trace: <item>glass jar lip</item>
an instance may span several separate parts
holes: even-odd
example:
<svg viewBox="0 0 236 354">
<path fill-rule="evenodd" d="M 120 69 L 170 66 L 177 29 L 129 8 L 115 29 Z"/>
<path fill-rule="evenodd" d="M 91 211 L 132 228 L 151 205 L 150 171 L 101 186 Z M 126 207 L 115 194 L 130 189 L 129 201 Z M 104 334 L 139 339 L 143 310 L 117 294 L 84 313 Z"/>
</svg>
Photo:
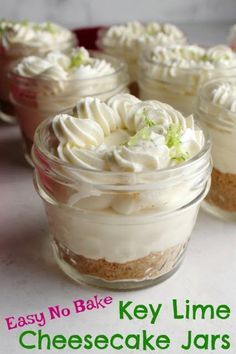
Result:
<svg viewBox="0 0 236 354">
<path fill-rule="evenodd" d="M 219 104 L 212 102 L 206 94 L 206 91 L 210 86 L 215 84 L 219 82 L 219 83 L 223 81 L 227 83 L 232 81 L 235 82 L 235 87 L 236 85 L 236 76 L 227 77 L 223 76 L 208 81 L 201 86 L 200 87 L 198 91 L 198 95 L 199 103 L 203 102 L 209 106 L 209 105 L 218 109 L 222 112 L 224 112 L 236 118 L 236 112 L 234 112 L 227 108 Z"/>
<path fill-rule="evenodd" d="M 179 165 L 169 167 L 152 171 L 131 172 L 125 171 L 96 171 L 89 169 L 76 167 L 67 162 L 61 160 L 52 153 L 46 149 L 41 140 L 41 133 L 45 127 L 50 125 L 54 117 L 49 117 L 49 118 L 40 123 L 35 132 L 34 137 L 33 152 L 35 147 L 39 150 L 42 155 L 46 158 L 46 161 L 49 161 L 61 167 L 67 168 L 71 170 L 71 171 L 84 173 L 85 172 L 89 173 L 90 176 L 110 176 L 108 177 L 117 176 L 134 176 L 132 175 L 141 176 L 147 176 L 156 175 L 160 176 L 172 172 L 179 172 L 184 169 L 188 166 L 192 166 L 200 160 L 204 158 L 210 151 L 211 143 L 208 132 L 200 122 L 195 122 L 196 126 L 202 130 L 204 137 L 204 144 L 199 152 L 195 156 Z M 73 106 L 69 109 L 64 110 L 61 112 L 59 114 L 67 113 L 73 109 Z M 35 163 L 34 158 L 33 154 L 33 162 Z M 37 166 L 37 162 L 35 165 Z"/>
<path fill-rule="evenodd" d="M 210 68 L 198 67 L 186 68 L 178 66 L 174 66 L 174 68 L 176 68 L 181 71 L 184 72 L 188 73 L 189 72 L 194 72 L 199 73 L 205 71 L 213 72 L 218 70 L 222 70 L 226 71 L 231 70 L 236 68 L 236 63 L 235 65 L 228 67 L 223 67 L 218 68 L 216 67 Z M 144 52 L 141 54 L 139 62 L 139 66 L 142 67 L 142 62 L 145 61 L 150 64 L 152 65 L 159 66 L 165 68 L 169 68 L 167 69 L 173 68 L 173 65 L 164 63 L 160 61 L 153 61 L 149 56 L 150 52 L 154 49 L 152 48 L 150 48 L 146 53 Z M 206 48 L 202 45 L 196 45 L 201 48 Z M 158 46 L 155 47 L 159 47 L 163 48 L 164 47 Z M 185 46 L 187 45 L 189 44 L 185 44 Z"/>
<path fill-rule="evenodd" d="M 21 59 L 13 63 L 10 67 L 8 71 L 8 75 L 9 79 L 16 79 L 20 81 L 21 80 L 24 82 L 30 82 L 34 83 L 39 82 L 57 82 L 64 81 L 69 83 L 78 82 L 91 82 L 95 80 L 102 80 L 110 78 L 120 74 L 120 73 L 125 72 L 126 72 L 128 76 L 128 67 L 126 62 L 117 59 L 100 51 L 96 50 L 89 50 L 89 52 L 93 55 L 101 55 L 105 57 L 107 57 L 110 62 L 115 62 L 117 65 L 117 67 L 113 73 L 105 74 L 105 75 L 86 78 L 79 78 L 62 80 L 58 79 L 58 80 L 53 79 L 33 77 L 29 77 L 23 76 L 14 72 L 14 70 L 15 66 L 23 59 Z"/>
</svg>

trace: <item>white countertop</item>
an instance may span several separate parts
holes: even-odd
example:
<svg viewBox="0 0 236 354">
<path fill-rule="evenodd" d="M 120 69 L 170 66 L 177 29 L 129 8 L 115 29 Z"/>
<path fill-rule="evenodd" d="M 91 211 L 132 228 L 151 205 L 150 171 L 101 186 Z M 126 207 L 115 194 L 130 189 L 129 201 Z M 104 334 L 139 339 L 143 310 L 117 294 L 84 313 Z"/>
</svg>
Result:
<svg viewBox="0 0 236 354">
<path fill-rule="evenodd" d="M 89 333 L 96 335 L 103 333 L 109 335 L 118 332 L 125 334 L 139 332 L 144 329 L 153 334 L 168 334 L 172 339 L 172 347 L 168 350 L 162 350 L 163 353 L 212 353 L 202 350 L 180 351 L 179 346 L 185 339 L 187 331 L 192 329 L 195 333 L 226 334 L 231 335 L 231 347 L 228 351 L 218 349 L 212 352 L 219 354 L 224 352 L 235 354 L 236 350 L 236 224 L 226 223 L 200 212 L 183 265 L 171 279 L 157 286 L 143 290 L 128 292 L 116 292 L 80 286 L 74 283 L 64 275 L 56 266 L 48 243 L 46 219 L 41 201 L 35 192 L 32 182 L 32 171 L 24 161 L 20 143 L 20 136 L 17 126 L 0 125 L 0 216 L 0 268 L 0 353 L 9 354 L 27 353 L 32 351 L 20 349 L 18 342 L 18 334 L 24 330 L 38 330 L 37 325 L 9 331 L 6 328 L 5 317 L 23 315 L 47 311 L 48 306 L 57 305 L 71 307 L 72 301 L 80 298 L 87 300 L 95 295 L 102 296 L 113 296 L 113 303 L 105 309 L 95 310 L 86 313 L 76 314 L 49 322 L 41 329 L 50 335 L 61 334 L 68 336 L 74 334 L 79 334 L 83 335 Z M 184 304 L 185 300 L 189 299 L 191 304 L 211 304 L 215 305 L 226 304 L 232 308 L 232 316 L 226 320 L 173 320 L 171 313 L 171 300 L 177 298 L 180 304 Z M 130 300 L 137 304 L 163 304 L 163 311 L 157 324 L 150 324 L 150 317 L 144 320 L 119 320 L 118 313 L 118 304 L 121 300 L 126 301 Z M 195 25 L 194 29 L 186 26 L 190 34 L 190 39 L 204 43 L 223 41 L 228 30 L 227 26 L 204 27 Z M 118 351 L 88 350 L 35 351 L 43 353 L 73 352 L 92 353 L 102 352 L 111 353 Z M 136 351 L 121 350 L 122 354 Z"/>
</svg>

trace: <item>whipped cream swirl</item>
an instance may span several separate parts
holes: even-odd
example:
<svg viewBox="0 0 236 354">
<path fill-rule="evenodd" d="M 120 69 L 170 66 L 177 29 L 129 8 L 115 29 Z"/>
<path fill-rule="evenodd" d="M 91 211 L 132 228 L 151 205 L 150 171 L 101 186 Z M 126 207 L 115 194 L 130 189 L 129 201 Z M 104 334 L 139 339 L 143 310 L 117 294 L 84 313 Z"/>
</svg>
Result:
<svg viewBox="0 0 236 354">
<path fill-rule="evenodd" d="M 74 46 L 76 42 L 73 33 L 69 30 L 54 23 L 50 22 L 37 23 L 28 21 L 12 21 L 2 20 L 0 23 L 0 38 L 2 47 L 7 51 L 14 49 L 18 49 L 21 47 L 31 48 L 32 53 L 34 51 L 39 53 L 44 52 L 58 48 L 62 49 L 67 41 L 72 43 L 69 47 Z"/>
<path fill-rule="evenodd" d="M 145 46 L 154 45 L 165 45 L 173 43 L 185 43 L 185 38 L 181 30 L 177 27 L 173 25 L 169 24 L 162 24 L 155 22 L 151 22 L 145 25 L 137 21 L 131 22 L 124 25 L 118 25 L 112 26 L 108 29 L 101 32 L 99 37 L 99 41 L 100 46 L 105 48 L 112 49 L 115 51 L 125 50 L 129 49 L 130 55 L 135 55 L 134 51 L 138 51 Z"/>
<path fill-rule="evenodd" d="M 98 77 L 111 74 L 115 72 L 115 69 L 112 64 L 104 59 L 95 58 L 89 55 L 89 52 L 83 47 L 74 48 L 68 55 L 58 51 L 49 52 L 44 58 L 37 56 L 31 56 L 23 58 L 14 68 L 14 72 L 21 76 L 26 77 L 57 80 L 56 75 L 50 73 L 54 73 L 58 72 L 58 80 L 62 75 L 64 80 L 82 79 Z"/>
<path fill-rule="evenodd" d="M 44 53 L 50 50 L 57 49 L 66 49 L 70 48 L 74 46 L 76 42 L 75 37 L 71 31 L 65 28 L 51 22 L 45 22 L 40 24 L 28 21 L 27 20 L 19 21 L 2 20 L 0 23 L 0 37 L 1 45 L 6 52 L 10 52 L 16 50 L 16 52 L 20 50 L 28 52 L 24 53 L 27 55 L 34 53 Z"/>
<path fill-rule="evenodd" d="M 57 51 L 49 52 L 45 57 L 33 56 L 29 56 L 24 58 L 15 65 L 13 72 L 23 78 L 31 78 L 35 80 L 29 82 L 34 83 L 31 89 L 37 97 L 38 106 L 47 111 L 59 111 L 73 105 L 81 97 L 91 95 L 95 95 L 109 92 L 115 89 L 121 90 L 125 88 L 128 82 L 128 76 L 124 70 L 119 73 L 119 69 L 123 67 L 121 63 L 106 59 L 90 55 L 90 53 L 83 47 L 73 48 L 68 54 Z"/>
<path fill-rule="evenodd" d="M 217 83 L 216 87 L 212 88 L 210 95 L 211 95 L 211 99 L 213 103 L 225 108 L 234 113 L 236 113 L 236 84 L 232 82 L 228 81 L 226 81 L 222 79 L 222 81 Z"/>
<path fill-rule="evenodd" d="M 217 68 L 224 68 L 231 67 L 236 65 L 236 57 L 233 51 L 229 47 L 222 45 L 215 46 L 208 49 L 205 49 L 196 45 L 184 45 L 186 46 L 178 45 L 174 45 L 167 47 L 157 47 L 152 50 L 148 55 L 153 63 L 163 64 L 166 66 L 170 66 L 174 68 L 171 72 L 174 77 L 175 73 L 175 69 L 181 68 L 184 69 L 205 69 L 209 70 Z"/>
<path fill-rule="evenodd" d="M 74 116 L 70 115 L 60 114 L 53 119 L 52 128 L 58 140 L 57 155 L 61 160 L 76 166 L 83 167 L 93 170 L 138 172 L 147 171 L 152 171 L 180 164 L 196 155 L 201 149 L 204 143 L 203 132 L 195 127 L 192 116 L 185 118 L 178 112 L 171 107 L 158 101 L 141 101 L 135 97 L 128 94 L 118 94 L 105 103 L 96 98 L 88 97 L 78 102 L 74 110 Z"/>
</svg>

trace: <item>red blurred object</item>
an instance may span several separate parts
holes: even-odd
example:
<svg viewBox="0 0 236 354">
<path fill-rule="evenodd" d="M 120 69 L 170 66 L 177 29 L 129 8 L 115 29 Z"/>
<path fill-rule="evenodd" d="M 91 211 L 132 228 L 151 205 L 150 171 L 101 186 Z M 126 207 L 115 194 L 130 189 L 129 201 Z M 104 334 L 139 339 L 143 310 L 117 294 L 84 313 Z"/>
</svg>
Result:
<svg viewBox="0 0 236 354">
<path fill-rule="evenodd" d="M 99 26 L 95 27 L 86 27 L 75 29 L 73 31 L 76 35 L 79 41 L 79 45 L 82 46 L 83 46 L 87 49 L 98 49 L 96 43 L 97 38 L 99 29 L 100 30 L 106 28 L 105 26 Z"/>
</svg>

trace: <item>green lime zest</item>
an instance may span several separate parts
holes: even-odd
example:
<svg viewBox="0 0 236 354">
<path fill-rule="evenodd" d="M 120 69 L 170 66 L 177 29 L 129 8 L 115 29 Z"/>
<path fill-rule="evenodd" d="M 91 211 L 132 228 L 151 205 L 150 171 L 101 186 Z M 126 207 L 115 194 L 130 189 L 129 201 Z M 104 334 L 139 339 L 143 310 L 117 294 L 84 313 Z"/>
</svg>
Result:
<svg viewBox="0 0 236 354">
<path fill-rule="evenodd" d="M 150 140 L 151 131 L 149 127 L 145 127 L 141 129 L 135 134 L 136 135 L 131 136 L 128 140 L 121 143 L 120 146 L 130 146 L 128 147 L 136 146 L 140 140 L 146 140 L 146 141 Z"/>
<path fill-rule="evenodd" d="M 23 26 L 28 27 L 29 23 L 29 20 L 25 19 L 21 21 L 20 20 L 20 24 Z"/>
<path fill-rule="evenodd" d="M 209 60 L 209 58 L 207 54 L 206 54 L 202 55 L 202 57 L 200 59 L 205 62 Z"/>
<path fill-rule="evenodd" d="M 172 124 L 168 129 L 166 137 L 166 145 L 171 149 L 170 154 L 170 158 L 177 161 L 177 162 L 181 162 L 186 161 L 189 157 L 189 153 L 187 152 L 183 152 L 181 148 L 181 140 L 182 128 L 180 124 Z"/>
<path fill-rule="evenodd" d="M 176 151 L 177 150 L 173 151 L 170 154 L 170 156 L 172 160 L 176 160 L 178 162 L 182 162 L 187 160 L 188 158 L 189 160 L 189 154 L 188 152 Z"/>
<path fill-rule="evenodd" d="M 87 59 L 82 52 L 79 52 L 75 54 L 71 57 L 69 68 L 70 69 L 77 68 L 86 63 L 87 63 Z"/>
<path fill-rule="evenodd" d="M 180 124 L 171 124 L 168 129 L 166 137 L 166 144 L 169 148 L 176 147 L 180 146 L 181 142 L 181 134 L 182 128 Z"/>
<path fill-rule="evenodd" d="M 156 125 L 155 121 L 154 121 L 148 117 L 148 113 L 146 108 L 144 108 L 143 111 L 142 115 L 144 119 L 144 122 L 146 126 L 151 128 L 152 127 Z"/>
<path fill-rule="evenodd" d="M 48 32 L 54 35 L 57 34 L 58 30 L 57 29 L 51 22 L 47 22 L 43 28 L 43 30 Z"/>
</svg>

